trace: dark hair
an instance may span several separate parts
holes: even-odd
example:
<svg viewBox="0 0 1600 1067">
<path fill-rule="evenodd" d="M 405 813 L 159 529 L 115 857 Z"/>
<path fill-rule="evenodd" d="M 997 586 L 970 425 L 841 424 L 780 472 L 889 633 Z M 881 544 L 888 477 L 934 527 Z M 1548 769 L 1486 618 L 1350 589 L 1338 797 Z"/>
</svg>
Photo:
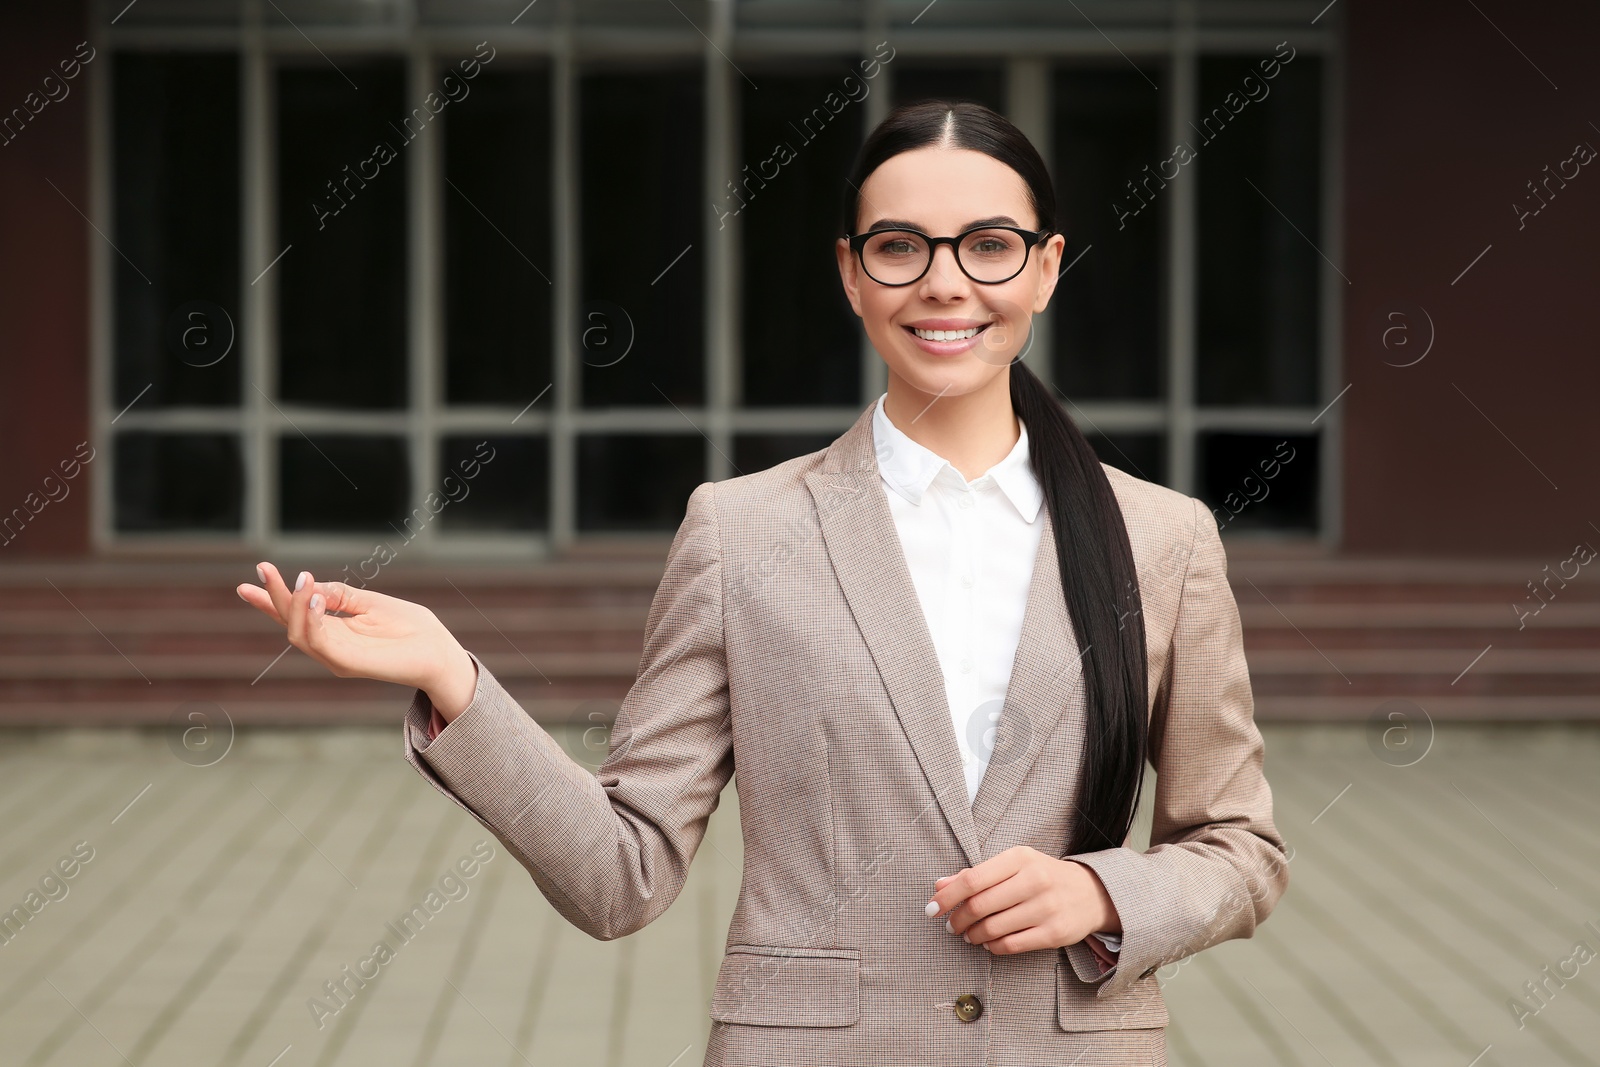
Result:
<svg viewBox="0 0 1600 1067">
<path fill-rule="evenodd" d="M 1031 466 L 1040 484 L 1053 526 L 1064 596 L 1082 656 L 1087 725 L 1078 815 L 1067 856 L 1120 846 L 1130 830 L 1143 783 L 1148 730 L 1146 646 L 1135 563 L 1123 515 L 1098 456 L 1051 391 L 1023 362 L 1014 359 L 1009 368 L 1010 399 L 1029 436 Z M 1053 185 L 1045 163 L 1027 137 L 1004 116 L 978 103 L 933 99 L 897 107 L 872 131 L 855 158 L 844 197 L 844 232 L 855 232 L 862 184 L 881 163 L 902 152 L 935 145 L 979 151 L 1011 167 L 1025 181 L 1039 228 L 1059 231 Z"/>
</svg>

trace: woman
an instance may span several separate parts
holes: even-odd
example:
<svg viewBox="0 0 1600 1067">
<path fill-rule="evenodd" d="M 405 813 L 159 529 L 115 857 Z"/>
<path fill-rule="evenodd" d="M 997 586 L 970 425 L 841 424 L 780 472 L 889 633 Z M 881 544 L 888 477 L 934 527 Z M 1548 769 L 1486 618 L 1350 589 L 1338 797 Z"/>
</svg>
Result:
<svg viewBox="0 0 1600 1067">
<path fill-rule="evenodd" d="M 1022 363 L 1032 314 L 1045 310 L 1062 266 L 1052 183 L 1038 152 L 1006 118 L 975 104 L 934 101 L 896 109 L 866 140 L 850 177 L 838 261 L 845 292 L 888 370 L 888 390 L 825 450 L 693 490 L 647 618 L 643 658 L 597 774 L 575 763 L 425 607 L 301 575 L 293 593 L 268 564 L 240 596 L 286 625 L 290 641 L 337 673 L 417 686 L 405 723 L 407 757 L 422 775 L 500 838 L 563 917 L 603 941 L 638 931 L 673 903 L 727 781 L 738 770 L 745 875 L 713 996 L 706 1064 L 1164 1064 L 1166 1013 L 1155 970 L 1220 940 L 1251 936 L 1288 886 L 1283 840 L 1274 826 L 1238 618 L 1216 522 L 1201 501 L 1103 465 L 1051 393 Z M 1150 849 L 1127 847 L 1147 756 L 1157 772 Z"/>
</svg>

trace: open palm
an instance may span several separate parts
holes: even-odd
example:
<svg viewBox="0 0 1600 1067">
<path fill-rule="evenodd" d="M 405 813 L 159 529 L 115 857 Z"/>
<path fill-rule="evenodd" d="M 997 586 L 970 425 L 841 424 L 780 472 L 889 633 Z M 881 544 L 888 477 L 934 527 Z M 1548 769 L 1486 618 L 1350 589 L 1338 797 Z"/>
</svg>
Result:
<svg viewBox="0 0 1600 1067">
<path fill-rule="evenodd" d="M 339 677 L 364 677 L 426 689 L 434 683 L 447 663 L 461 660 L 461 646 L 428 607 L 340 582 L 307 581 L 298 591 L 291 589 L 271 563 L 262 563 L 258 569 L 266 588 L 246 583 L 236 587 L 240 598 L 285 627 L 288 641 Z"/>
</svg>

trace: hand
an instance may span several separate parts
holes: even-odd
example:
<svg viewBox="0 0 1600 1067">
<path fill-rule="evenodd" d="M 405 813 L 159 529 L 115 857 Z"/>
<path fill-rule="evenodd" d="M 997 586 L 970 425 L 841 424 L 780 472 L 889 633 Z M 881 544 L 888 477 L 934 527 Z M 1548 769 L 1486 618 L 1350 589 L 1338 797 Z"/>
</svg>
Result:
<svg viewBox="0 0 1600 1067">
<path fill-rule="evenodd" d="M 937 880 L 929 914 L 934 917 L 949 910 L 948 923 L 954 935 L 983 946 L 995 954 L 1011 954 L 1074 944 L 1093 932 L 1121 932 L 1120 917 L 1098 876 L 1088 865 L 1047 855 L 1033 848 L 1019 844 L 977 865 Z"/>
<path fill-rule="evenodd" d="M 459 688 L 459 674 L 472 662 L 461 645 L 428 608 L 401 599 L 337 582 L 316 582 L 309 576 L 299 591 L 292 591 L 272 564 L 264 562 L 257 567 L 266 588 L 245 583 L 237 586 L 239 597 L 286 628 L 288 641 L 339 677 L 371 678 L 436 692 L 443 688 Z"/>
</svg>

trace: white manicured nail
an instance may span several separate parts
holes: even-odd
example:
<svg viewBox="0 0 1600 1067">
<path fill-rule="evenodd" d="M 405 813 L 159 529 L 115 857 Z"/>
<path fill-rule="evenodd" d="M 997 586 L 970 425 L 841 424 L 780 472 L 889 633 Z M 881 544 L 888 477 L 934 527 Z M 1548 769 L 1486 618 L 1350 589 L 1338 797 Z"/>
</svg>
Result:
<svg viewBox="0 0 1600 1067">
<path fill-rule="evenodd" d="M 947 933 L 954 933 L 953 927 L 950 921 L 946 918 L 945 927 Z"/>
<path fill-rule="evenodd" d="M 258 564 L 256 568 L 256 572 L 259 580 L 263 586 L 266 584 L 266 577 L 263 568 Z"/>
<path fill-rule="evenodd" d="M 930 900 L 925 907 L 926 916 L 933 917 L 939 914 L 939 906 L 937 900 Z"/>
<path fill-rule="evenodd" d="M 309 572 L 303 570 L 298 576 L 295 588 L 295 592 L 299 592 L 303 588 L 310 577 Z"/>
</svg>

